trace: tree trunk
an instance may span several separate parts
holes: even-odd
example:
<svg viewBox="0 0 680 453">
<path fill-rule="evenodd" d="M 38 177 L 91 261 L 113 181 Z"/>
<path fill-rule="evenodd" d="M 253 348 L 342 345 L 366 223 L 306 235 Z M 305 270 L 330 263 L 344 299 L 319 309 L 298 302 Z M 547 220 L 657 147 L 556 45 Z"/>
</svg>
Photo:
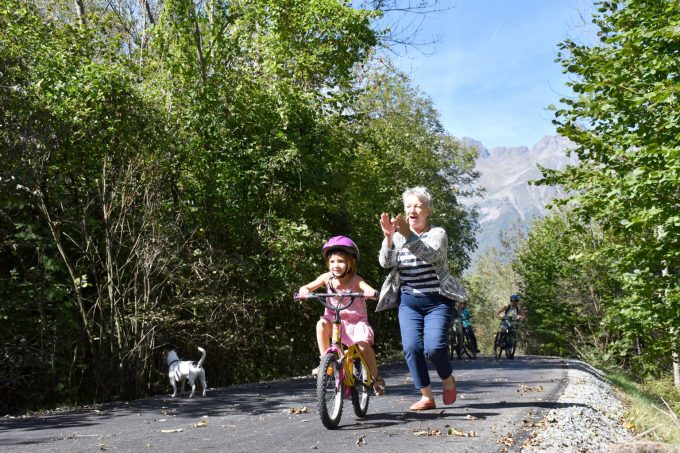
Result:
<svg viewBox="0 0 680 453">
<path fill-rule="evenodd" d="M 85 7 L 83 1 L 84 0 L 75 0 L 77 14 L 81 24 L 81 26 L 84 26 L 86 22 L 85 19 Z"/>
<path fill-rule="evenodd" d="M 39 207 L 44 216 L 53 239 L 61 257 L 69 273 L 74 292 L 86 335 L 92 355 L 96 357 L 96 347 L 94 341 L 94 337 L 90 320 L 87 311 L 85 301 L 81 293 L 82 286 L 81 277 L 78 273 L 67 255 L 61 239 L 58 224 L 52 219 L 45 201 L 43 194 L 38 191 L 34 192 L 38 201 Z"/>
<path fill-rule="evenodd" d="M 679 355 L 677 350 L 672 350 L 671 352 L 672 356 L 674 382 L 674 386 L 680 390 L 680 360 Z M 668 277 L 669 275 L 668 263 L 664 261 L 662 264 L 663 265 L 662 272 L 662 277 Z M 663 226 L 659 225 L 657 229 L 657 240 L 662 240 L 664 236 Z M 670 327 L 671 338 L 676 338 L 678 328 Z M 668 301 L 668 289 L 665 289 L 665 300 Z"/>
</svg>

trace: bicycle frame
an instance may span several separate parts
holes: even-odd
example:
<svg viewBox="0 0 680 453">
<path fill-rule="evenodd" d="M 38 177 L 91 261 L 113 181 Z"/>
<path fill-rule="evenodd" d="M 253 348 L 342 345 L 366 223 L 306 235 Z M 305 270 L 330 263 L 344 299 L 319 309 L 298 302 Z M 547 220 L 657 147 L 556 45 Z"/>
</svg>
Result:
<svg viewBox="0 0 680 453">
<path fill-rule="evenodd" d="M 507 358 L 513 358 L 515 354 L 517 335 L 516 324 L 505 315 L 500 322 L 499 330 L 494 339 L 494 354 L 499 359 L 504 349 Z"/>
<path fill-rule="evenodd" d="M 352 387 L 356 386 L 356 380 L 353 373 L 354 365 L 354 360 L 358 359 L 367 370 L 368 364 L 359 349 L 357 344 L 353 344 L 345 348 L 341 341 L 342 335 L 342 324 L 340 316 L 341 311 L 349 308 L 355 301 L 358 297 L 365 297 L 363 293 L 335 294 L 337 293 L 313 293 L 306 296 L 295 295 L 296 298 L 315 298 L 320 304 L 334 313 L 334 319 L 332 329 L 331 343 L 325 354 L 332 353 L 337 354 L 342 367 L 340 371 L 340 380 L 343 386 L 343 396 L 348 397 Z M 340 304 L 335 306 L 328 302 L 329 297 L 346 298 L 350 298 L 350 302 L 344 305 Z M 373 377 L 368 372 L 368 381 L 361 383 L 369 387 L 373 384 Z M 321 372 L 328 372 L 328 370 L 318 370 Z"/>
</svg>

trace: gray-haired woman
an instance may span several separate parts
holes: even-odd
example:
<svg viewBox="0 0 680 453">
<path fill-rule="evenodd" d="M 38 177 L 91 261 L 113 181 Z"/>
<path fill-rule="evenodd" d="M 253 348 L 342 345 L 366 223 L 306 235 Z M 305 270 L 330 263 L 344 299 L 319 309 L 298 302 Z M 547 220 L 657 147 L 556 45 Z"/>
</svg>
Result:
<svg viewBox="0 0 680 453">
<path fill-rule="evenodd" d="M 448 354 L 448 334 L 452 319 L 452 308 L 455 301 L 466 299 L 466 294 L 459 281 L 449 274 L 447 257 L 448 239 L 444 229 L 430 225 L 429 218 L 432 212 L 432 197 L 425 187 L 414 187 L 403 192 L 404 215 L 400 214 L 393 218 L 387 213 L 381 213 L 380 224 L 384 237 L 379 256 L 380 266 L 392 270 L 383 285 L 377 311 L 398 306 L 403 352 L 416 388 L 421 391 L 421 399 L 411 406 L 410 410 L 426 410 L 436 408 L 427 367 L 426 357 L 432 361 L 443 384 L 443 402 L 446 406 L 456 401 L 456 384 Z"/>
</svg>

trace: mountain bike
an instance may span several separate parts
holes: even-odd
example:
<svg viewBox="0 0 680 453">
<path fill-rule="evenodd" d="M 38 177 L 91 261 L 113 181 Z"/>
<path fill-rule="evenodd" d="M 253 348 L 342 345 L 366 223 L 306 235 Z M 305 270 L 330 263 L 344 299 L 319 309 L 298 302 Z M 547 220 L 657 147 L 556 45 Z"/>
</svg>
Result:
<svg viewBox="0 0 680 453">
<path fill-rule="evenodd" d="M 464 334 L 460 318 L 457 316 L 455 316 L 451 326 L 451 330 L 449 334 L 449 353 L 451 361 L 454 357 L 454 352 L 458 359 L 462 359 L 463 352 L 464 346 Z"/>
<path fill-rule="evenodd" d="M 295 294 L 293 298 L 300 299 L 314 298 L 323 306 L 334 313 L 331 345 L 320 359 L 316 390 L 317 408 L 323 425 L 330 430 L 338 426 L 342 415 L 344 398 L 351 398 L 356 417 L 366 417 L 373 382 L 367 363 L 356 344 L 345 347 L 341 342 L 342 334 L 341 311 L 349 308 L 354 302 L 356 298 L 365 297 L 363 293 L 356 292 L 347 294 L 327 293 L 311 293 L 305 296 Z M 343 300 L 349 299 L 348 303 L 334 305 L 328 300 L 333 297 Z"/>
<path fill-rule="evenodd" d="M 454 317 L 449 336 L 449 351 L 450 359 L 454 359 L 454 353 L 461 360 L 465 354 L 469 358 L 476 359 L 476 352 L 473 346 L 471 338 L 463 327 L 459 316 Z"/>
<path fill-rule="evenodd" d="M 505 352 L 506 358 L 511 359 L 514 357 L 516 346 L 516 330 L 511 320 L 506 316 L 504 316 L 501 321 L 499 331 L 496 333 L 494 341 L 494 354 L 496 358 L 500 358 L 504 350 Z"/>
<path fill-rule="evenodd" d="M 462 350 L 470 359 L 475 359 L 477 355 L 477 351 L 474 345 L 468 329 L 463 328 L 463 334 L 464 332 L 463 341 L 463 346 Z"/>
</svg>

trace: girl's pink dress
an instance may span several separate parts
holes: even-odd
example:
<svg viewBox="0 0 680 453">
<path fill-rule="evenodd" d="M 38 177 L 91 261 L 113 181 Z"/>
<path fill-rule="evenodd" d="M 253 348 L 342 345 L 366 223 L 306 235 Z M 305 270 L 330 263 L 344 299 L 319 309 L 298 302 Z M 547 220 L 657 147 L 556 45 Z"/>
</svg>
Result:
<svg viewBox="0 0 680 453">
<path fill-rule="evenodd" d="M 340 312 L 341 321 L 343 330 L 341 340 L 344 345 L 348 346 L 361 341 L 365 341 L 372 345 L 374 344 L 374 333 L 368 321 L 365 299 L 362 297 L 355 299 L 354 303 L 347 309 Z M 351 289 L 341 290 L 335 290 L 340 296 L 344 293 L 356 292 L 360 291 L 356 275 L 351 282 Z M 343 305 L 350 302 L 350 298 L 335 297 L 331 297 L 331 304 L 335 306 L 340 303 Z M 332 323 L 334 320 L 334 313 L 330 310 L 326 308 L 322 318 L 327 320 Z M 333 287 L 328 280 L 326 285 L 330 293 Z"/>
</svg>

